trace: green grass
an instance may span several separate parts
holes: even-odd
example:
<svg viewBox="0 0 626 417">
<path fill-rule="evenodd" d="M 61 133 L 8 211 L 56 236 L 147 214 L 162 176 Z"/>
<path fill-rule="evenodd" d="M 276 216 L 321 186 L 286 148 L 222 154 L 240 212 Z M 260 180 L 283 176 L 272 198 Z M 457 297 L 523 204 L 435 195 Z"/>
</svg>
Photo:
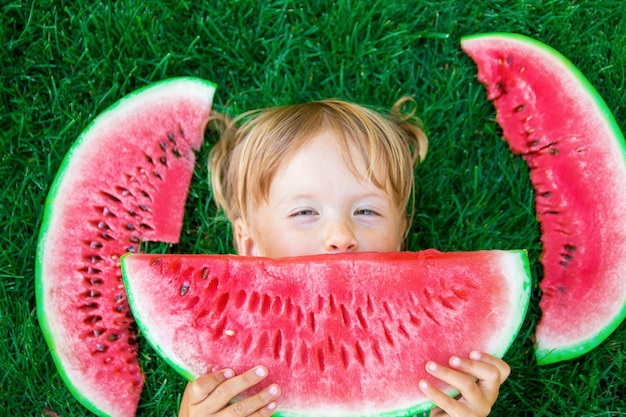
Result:
<svg viewBox="0 0 626 417">
<path fill-rule="evenodd" d="M 197 75 L 218 83 L 215 108 L 235 113 L 256 107 L 336 97 L 387 109 L 400 95 L 414 96 L 431 139 L 430 155 L 418 171 L 419 191 L 410 249 L 433 247 L 443 250 L 459 250 L 528 248 L 535 281 L 541 277 L 539 227 L 534 215 L 533 196 L 525 163 L 509 152 L 494 121 L 494 111 L 477 80 L 475 66 L 459 49 L 460 36 L 483 31 L 515 31 L 529 35 L 555 47 L 575 63 L 604 97 L 622 129 L 626 128 L 626 3 L 619 1 L 409 1 L 209 1 L 62 1 L 13 2 L 5 0 L 0 7 L 0 180 L 0 356 L 0 415 L 39 416 L 43 415 L 82 416 L 88 413 L 68 392 L 55 370 L 35 315 L 34 276 L 35 244 L 47 191 L 66 151 L 90 119 L 125 94 L 156 80 L 179 75 Z M 493 416 L 626 416 L 626 387 L 625 352 L 626 328 L 623 323 L 602 345 L 577 360 L 539 368 L 532 357 L 532 332 L 539 316 L 537 290 L 522 333 L 506 357 L 514 372 L 503 386 Z M 231 252 L 228 224 L 215 214 L 203 164 L 199 162 L 190 193 L 181 243 L 165 250 L 181 252 Z M 147 376 L 139 416 L 174 416 L 185 383 L 143 343 L 140 359 Z M 209 146 L 205 146 L 198 158 L 204 162 Z"/>
</svg>

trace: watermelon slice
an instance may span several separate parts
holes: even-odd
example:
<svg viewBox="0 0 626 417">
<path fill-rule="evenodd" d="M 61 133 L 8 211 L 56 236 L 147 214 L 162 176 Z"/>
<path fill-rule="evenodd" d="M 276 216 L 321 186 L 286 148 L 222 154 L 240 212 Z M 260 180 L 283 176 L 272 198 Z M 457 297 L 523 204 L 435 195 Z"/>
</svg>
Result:
<svg viewBox="0 0 626 417">
<path fill-rule="evenodd" d="M 530 177 L 535 190 L 536 208 L 542 231 L 544 277 L 540 285 L 543 293 L 540 303 L 543 316 L 536 330 L 536 356 L 539 364 L 548 364 L 577 357 L 598 346 L 626 317 L 626 166 L 624 137 L 606 104 L 584 76 L 564 57 L 549 46 L 524 36 L 512 34 L 489 33 L 462 38 L 461 47 L 478 65 L 478 78 L 486 87 L 488 97 L 497 109 L 497 120 L 513 152 L 523 155 L 531 170 Z"/>
<path fill-rule="evenodd" d="M 446 363 L 451 355 L 467 356 L 472 349 L 479 349 L 501 357 L 512 343 L 522 323 L 528 304 L 531 284 L 526 255 L 523 251 L 494 251 L 446 253 L 430 250 L 416 253 L 355 253 L 274 259 L 223 255 L 165 255 L 131 254 L 122 257 L 122 268 L 130 304 L 142 334 L 175 369 L 190 380 L 202 374 L 231 366 L 237 373 L 262 363 L 268 368 L 271 381 L 281 385 L 280 415 L 290 416 L 303 415 L 346 416 L 384 415 L 389 416 L 410 415 L 433 407 L 416 385 L 421 378 L 431 379 L 424 369 L 427 359 Z M 452 390 L 433 379 L 434 384 L 454 395 Z"/>
<path fill-rule="evenodd" d="M 67 154 L 49 191 L 39 238 L 36 265 L 36 290 L 38 318 L 58 371 L 74 395 L 89 409 L 99 415 L 131 416 L 135 414 L 143 384 L 143 376 L 138 364 L 134 322 L 128 307 L 118 259 L 125 253 L 137 251 L 143 240 L 177 241 L 181 230 L 185 202 L 194 167 L 195 152 L 201 145 L 215 87 L 211 82 L 193 78 L 177 78 L 155 84 L 127 96 L 101 114 L 84 130 Z"/>
</svg>

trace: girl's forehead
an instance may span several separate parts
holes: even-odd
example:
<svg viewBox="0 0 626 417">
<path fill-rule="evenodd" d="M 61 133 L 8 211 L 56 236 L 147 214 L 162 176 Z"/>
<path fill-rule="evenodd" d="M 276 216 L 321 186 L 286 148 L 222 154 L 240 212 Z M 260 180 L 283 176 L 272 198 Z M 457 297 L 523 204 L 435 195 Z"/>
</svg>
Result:
<svg viewBox="0 0 626 417">
<path fill-rule="evenodd" d="M 345 165 L 348 161 L 352 165 L 362 165 L 364 161 L 362 155 L 358 152 L 355 144 L 344 136 L 331 129 L 322 129 L 311 135 L 301 142 L 299 146 L 286 156 L 282 165 L 289 163 L 296 158 L 301 163 L 317 161 L 321 166 L 327 164 L 332 161 L 337 162 L 336 156 L 347 156 L 346 160 L 341 162 Z"/>
<path fill-rule="evenodd" d="M 387 190 L 376 185 L 368 175 L 367 168 L 362 158 L 348 159 L 338 152 L 336 141 L 330 132 L 324 132 L 315 136 L 282 164 L 277 170 L 270 185 L 269 200 L 274 201 L 310 199 L 320 199 L 328 202 L 333 201 L 353 200 L 376 197 L 391 200 L 390 194 Z"/>
<path fill-rule="evenodd" d="M 372 169 L 366 166 L 370 159 L 356 140 L 347 133 L 337 128 L 329 127 L 323 127 L 314 132 L 299 139 L 291 149 L 285 149 L 285 153 L 282 156 L 278 169 L 288 164 L 295 158 L 308 161 L 317 159 L 317 163 L 322 165 L 338 160 L 330 157 L 337 155 L 341 157 L 342 164 L 347 166 L 352 170 L 365 172 Z"/>
<path fill-rule="evenodd" d="M 321 185 L 325 179 L 331 188 L 333 181 L 352 181 L 352 184 L 361 184 L 381 190 L 386 194 L 390 194 L 389 177 L 387 172 L 381 167 L 370 166 L 372 160 L 362 153 L 356 143 L 338 135 L 332 130 L 322 130 L 317 134 L 313 135 L 296 150 L 282 160 L 273 174 L 270 183 L 270 189 L 276 180 L 283 181 L 287 178 L 290 184 L 314 184 L 318 181 Z M 325 175 L 332 172 L 335 177 Z"/>
</svg>

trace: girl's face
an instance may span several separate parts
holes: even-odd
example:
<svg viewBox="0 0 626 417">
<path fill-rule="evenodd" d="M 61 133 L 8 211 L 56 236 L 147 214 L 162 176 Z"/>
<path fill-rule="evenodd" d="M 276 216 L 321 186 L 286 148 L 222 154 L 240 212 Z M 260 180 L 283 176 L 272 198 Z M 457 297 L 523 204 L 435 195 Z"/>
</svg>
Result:
<svg viewBox="0 0 626 417">
<path fill-rule="evenodd" d="M 360 175 L 356 177 L 346 164 L 335 143 L 331 132 L 324 132 L 314 137 L 292 156 L 284 161 L 276 172 L 270 187 L 268 199 L 250 214 L 248 225 L 241 218 L 235 222 L 235 236 L 239 255 L 251 256 L 280 257 L 358 251 L 400 251 L 406 224 L 405 213 L 385 190 L 379 188 L 367 179 L 365 163 L 354 152 L 355 164 Z"/>
</svg>

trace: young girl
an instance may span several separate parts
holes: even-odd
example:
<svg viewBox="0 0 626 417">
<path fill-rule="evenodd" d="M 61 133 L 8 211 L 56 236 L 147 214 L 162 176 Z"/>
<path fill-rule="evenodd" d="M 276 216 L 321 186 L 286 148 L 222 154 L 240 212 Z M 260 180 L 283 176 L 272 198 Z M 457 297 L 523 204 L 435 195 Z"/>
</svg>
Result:
<svg viewBox="0 0 626 417">
<path fill-rule="evenodd" d="M 395 104 L 388 118 L 361 106 L 337 100 L 327 100 L 305 104 L 272 108 L 246 113 L 234 120 L 219 116 L 221 137 L 210 153 L 213 190 L 218 206 L 223 208 L 233 226 L 236 246 L 239 255 L 277 257 L 353 251 L 400 251 L 410 223 L 407 207 L 414 184 L 414 167 L 426 156 L 427 140 L 412 113 L 404 116 L 399 111 L 408 99 L 402 99 Z M 430 362 L 426 365 L 427 372 L 457 388 L 462 394 L 455 400 L 424 381 L 419 381 L 418 386 L 438 407 L 431 410 L 430 416 L 486 416 L 498 395 L 499 388 L 511 371 L 505 362 L 485 353 L 473 352 L 469 358 L 452 357 L 447 365 Z M 266 368 L 259 365 L 239 375 L 228 369 L 200 377 L 186 387 L 180 409 L 179 417 L 212 416 L 269 416 L 280 407 L 281 387 L 273 384 L 257 394 L 234 403 L 233 398 L 265 378 L 271 378 Z"/>
</svg>

